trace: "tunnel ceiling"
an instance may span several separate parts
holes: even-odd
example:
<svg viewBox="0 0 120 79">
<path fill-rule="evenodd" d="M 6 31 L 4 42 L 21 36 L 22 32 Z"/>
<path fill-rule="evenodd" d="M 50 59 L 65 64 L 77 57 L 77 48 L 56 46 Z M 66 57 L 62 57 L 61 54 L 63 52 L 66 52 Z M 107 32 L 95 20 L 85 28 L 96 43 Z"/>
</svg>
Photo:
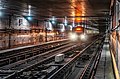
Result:
<svg viewBox="0 0 120 79">
<path fill-rule="evenodd" d="M 102 26 L 104 26 L 106 24 L 106 22 L 107 21 L 106 18 L 109 15 L 109 10 L 110 10 L 110 2 L 111 2 L 111 0 L 0 0 L 0 4 L 2 5 L 0 7 L 2 11 L 3 12 L 7 14 L 22 15 L 22 16 L 29 16 L 29 7 L 31 11 L 30 11 L 30 16 L 33 16 L 35 18 L 40 20 L 44 20 L 50 18 L 50 17 L 54 16 L 60 20 L 63 20 L 63 19 L 66 15 L 69 21 L 72 21 L 74 16 L 77 16 L 77 18 L 80 18 L 79 20 L 85 20 L 85 19 L 89 20 L 90 19 L 92 18 L 93 21 L 92 21 L 93 23 L 104 24 Z M 85 19 L 81 19 L 80 17 L 86 18 Z M 78 17 L 79 15 L 80 17 Z M 76 20 L 76 17 L 75 20 Z M 31 6 L 31 7 L 30 6 Z M 84 16 L 84 17 L 83 17 Z"/>
</svg>

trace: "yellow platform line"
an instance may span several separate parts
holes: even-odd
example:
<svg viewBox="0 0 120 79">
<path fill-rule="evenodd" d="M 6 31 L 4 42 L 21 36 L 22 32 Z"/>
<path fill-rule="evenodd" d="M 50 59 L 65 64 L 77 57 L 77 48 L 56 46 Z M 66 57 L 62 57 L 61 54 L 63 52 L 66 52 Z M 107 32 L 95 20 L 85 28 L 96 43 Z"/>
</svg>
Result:
<svg viewBox="0 0 120 79">
<path fill-rule="evenodd" d="M 115 76 L 116 78 L 114 79 L 120 79 L 119 73 L 115 59 L 114 55 L 113 54 L 112 49 L 111 51 L 112 61 L 114 70 Z"/>
</svg>

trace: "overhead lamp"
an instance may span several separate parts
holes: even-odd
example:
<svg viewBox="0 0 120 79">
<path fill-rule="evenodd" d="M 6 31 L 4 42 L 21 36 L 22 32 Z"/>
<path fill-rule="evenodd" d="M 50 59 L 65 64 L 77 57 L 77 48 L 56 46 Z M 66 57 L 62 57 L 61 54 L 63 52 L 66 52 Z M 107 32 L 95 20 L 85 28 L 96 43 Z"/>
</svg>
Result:
<svg viewBox="0 0 120 79">
<path fill-rule="evenodd" d="M 73 27 L 75 27 L 75 23 L 73 19 L 72 26 Z"/>
<path fill-rule="evenodd" d="M 67 21 L 67 17 L 65 17 L 64 21 L 64 25 L 67 26 L 68 22 Z"/>
<path fill-rule="evenodd" d="M 31 9 L 31 5 L 28 5 L 28 8 Z"/>
<path fill-rule="evenodd" d="M 28 14 L 30 17 L 31 13 L 31 5 L 29 5 L 28 8 Z"/>
<path fill-rule="evenodd" d="M 56 22 L 56 20 L 54 16 L 52 16 L 52 18 L 50 20 L 52 24 L 55 24 Z"/>
<path fill-rule="evenodd" d="M 54 17 L 53 15 L 51 20 L 55 21 L 55 15 Z"/>
</svg>

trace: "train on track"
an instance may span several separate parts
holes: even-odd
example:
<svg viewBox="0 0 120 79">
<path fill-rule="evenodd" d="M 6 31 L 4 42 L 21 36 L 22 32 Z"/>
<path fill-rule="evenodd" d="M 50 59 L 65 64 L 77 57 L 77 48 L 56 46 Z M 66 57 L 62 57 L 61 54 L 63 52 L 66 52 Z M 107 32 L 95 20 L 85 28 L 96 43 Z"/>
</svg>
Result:
<svg viewBox="0 0 120 79">
<path fill-rule="evenodd" d="M 77 40 L 83 41 L 87 41 L 88 40 L 90 36 L 95 36 L 93 35 L 99 34 L 99 30 L 95 28 L 91 27 L 87 27 L 87 28 L 81 26 L 77 26 L 73 28 L 72 32 L 69 33 L 68 36 L 71 41 L 79 41 Z"/>
</svg>

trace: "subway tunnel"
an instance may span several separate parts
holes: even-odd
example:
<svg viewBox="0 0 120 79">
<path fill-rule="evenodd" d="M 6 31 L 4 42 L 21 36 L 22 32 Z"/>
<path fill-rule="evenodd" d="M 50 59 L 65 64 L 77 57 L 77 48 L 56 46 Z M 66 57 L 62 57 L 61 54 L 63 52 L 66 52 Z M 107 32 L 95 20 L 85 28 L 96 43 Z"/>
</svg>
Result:
<svg viewBox="0 0 120 79">
<path fill-rule="evenodd" d="M 119 53 L 120 46 L 119 41 L 120 43 L 119 36 L 119 25 L 120 27 L 119 21 L 120 11 L 119 13 L 120 7 L 120 0 L 0 0 L 0 79 L 119 79 L 120 69 L 120 51 Z"/>
</svg>

